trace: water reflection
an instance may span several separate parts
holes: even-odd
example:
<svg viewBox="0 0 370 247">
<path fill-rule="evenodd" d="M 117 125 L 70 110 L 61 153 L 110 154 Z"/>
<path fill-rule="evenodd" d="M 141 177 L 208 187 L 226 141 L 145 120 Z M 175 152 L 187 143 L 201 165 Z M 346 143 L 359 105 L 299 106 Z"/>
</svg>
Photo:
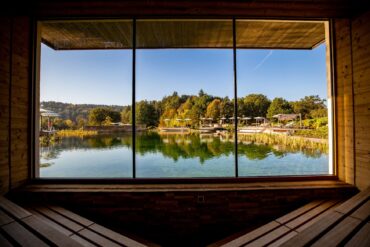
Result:
<svg viewBox="0 0 370 247">
<path fill-rule="evenodd" d="M 180 158 L 199 158 L 200 163 L 212 158 L 216 157 L 234 155 L 234 139 L 211 135 L 187 134 L 159 134 L 155 132 L 139 133 L 136 138 L 136 153 L 143 155 L 150 153 L 160 153 L 164 156 L 176 161 Z M 41 157 L 46 160 L 56 159 L 61 151 L 70 150 L 91 150 L 95 149 L 100 150 L 107 149 L 111 149 L 123 147 L 132 148 L 132 136 L 128 134 L 111 136 L 91 136 L 82 138 L 76 137 L 69 137 L 63 138 L 54 144 L 46 147 L 41 147 Z M 319 158 L 323 155 L 320 150 L 306 149 L 294 149 L 287 147 L 277 145 L 271 146 L 263 144 L 240 142 L 238 145 L 238 152 L 239 156 L 244 156 L 251 160 L 261 160 L 272 154 L 277 158 L 281 158 L 290 153 L 301 153 L 309 158 Z"/>
</svg>

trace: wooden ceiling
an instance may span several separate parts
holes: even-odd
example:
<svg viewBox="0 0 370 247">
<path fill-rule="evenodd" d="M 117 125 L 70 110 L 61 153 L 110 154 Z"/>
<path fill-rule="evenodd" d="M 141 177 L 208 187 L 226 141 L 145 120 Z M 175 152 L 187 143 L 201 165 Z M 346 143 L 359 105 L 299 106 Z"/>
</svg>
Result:
<svg viewBox="0 0 370 247">
<path fill-rule="evenodd" d="M 178 19 L 176 20 L 137 20 L 136 36 L 137 48 L 153 49 L 162 48 L 232 48 L 233 40 L 232 25 L 232 21 L 228 19 L 222 20 L 202 20 Z M 41 36 L 42 42 L 56 50 L 89 49 L 128 49 L 132 48 L 132 21 L 128 20 L 108 20 L 80 21 L 50 21 L 42 22 Z M 236 42 L 238 48 L 292 49 L 311 49 L 325 40 L 325 31 L 324 22 L 282 21 L 254 20 L 236 20 Z"/>
<path fill-rule="evenodd" d="M 123 20 L 107 21 L 52 21 L 42 22 L 41 27 L 41 40 L 43 43 L 56 50 L 92 49 L 128 49 L 132 47 L 132 21 Z"/>
</svg>

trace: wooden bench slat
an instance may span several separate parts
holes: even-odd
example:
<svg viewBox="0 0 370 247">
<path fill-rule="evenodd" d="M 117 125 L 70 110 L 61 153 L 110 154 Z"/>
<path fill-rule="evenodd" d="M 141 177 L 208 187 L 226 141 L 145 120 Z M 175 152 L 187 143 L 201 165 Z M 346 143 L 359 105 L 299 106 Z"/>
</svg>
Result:
<svg viewBox="0 0 370 247">
<path fill-rule="evenodd" d="M 43 221 L 50 225 L 59 231 L 67 236 L 69 236 L 73 234 L 71 231 L 57 223 L 51 220 L 38 212 L 32 209 L 28 208 L 27 209 L 28 211 L 39 218 Z"/>
<path fill-rule="evenodd" d="M 282 224 L 284 224 L 305 213 L 313 208 L 317 207 L 319 205 L 324 202 L 321 200 L 316 200 L 318 201 L 313 201 L 291 212 L 275 220 L 276 221 Z"/>
<path fill-rule="evenodd" d="M 338 212 L 345 214 L 349 213 L 352 210 L 358 207 L 360 204 L 369 199 L 370 193 L 370 187 L 367 188 L 367 189 L 357 194 L 348 200 L 346 201 L 335 209 Z"/>
<path fill-rule="evenodd" d="M 353 213 L 352 212 L 351 217 L 353 217 L 359 219 L 363 221 L 367 219 L 369 217 L 370 213 L 370 201 L 368 201 L 360 207 Z"/>
<path fill-rule="evenodd" d="M 41 214 L 58 223 L 68 229 L 74 232 L 77 232 L 83 229 L 84 227 L 55 212 L 45 207 L 39 207 L 34 207 L 34 211 L 35 210 Z"/>
<path fill-rule="evenodd" d="M 280 226 L 281 225 L 277 222 L 273 221 L 256 229 L 251 232 L 244 235 L 227 243 L 222 245 L 222 246 L 226 247 L 230 247 L 241 246 L 251 241 L 276 228 Z"/>
<path fill-rule="evenodd" d="M 306 222 L 307 222 L 318 215 L 325 211 L 329 208 L 334 205 L 339 201 L 337 200 L 330 200 L 332 201 L 327 201 L 314 208 L 313 208 L 302 215 L 289 222 L 285 224 L 286 226 L 292 229 L 294 229 Z"/>
<path fill-rule="evenodd" d="M 3 247 L 11 247 L 13 246 L 4 236 L 0 234 L 0 246 Z"/>
<path fill-rule="evenodd" d="M 36 216 L 33 215 L 31 216 L 23 219 L 22 221 L 45 238 L 51 242 L 59 246 L 81 247 L 81 245 L 64 234 L 60 232 L 47 223 L 36 217 Z"/>
<path fill-rule="evenodd" d="M 297 232 L 293 231 L 290 232 L 284 236 L 280 238 L 268 245 L 270 247 L 277 247 L 281 245 L 283 243 L 294 237 L 294 236 L 298 234 Z"/>
<path fill-rule="evenodd" d="M 249 233 L 250 231 L 246 230 L 242 230 L 244 231 L 237 232 L 233 234 L 219 240 L 208 245 L 206 246 L 209 247 L 217 247 L 222 246 L 227 243 L 228 243 L 233 240 L 239 238 L 239 237 Z"/>
<path fill-rule="evenodd" d="M 3 211 L 0 208 L 0 226 L 2 226 L 6 224 L 8 224 L 14 221 L 14 219 L 13 219 L 9 216 Z"/>
<path fill-rule="evenodd" d="M 17 222 L 13 222 L 2 227 L 3 230 L 16 242 L 22 246 L 34 246 L 41 247 L 48 246 L 48 245 Z"/>
<path fill-rule="evenodd" d="M 361 221 L 357 219 L 349 217 L 346 217 L 345 219 L 338 224 L 332 229 L 318 240 L 312 246 L 320 247 L 325 246 L 338 246 L 355 228 L 361 224 Z"/>
<path fill-rule="evenodd" d="M 367 189 L 359 193 L 343 203 L 337 200 L 316 201 L 312 202 L 261 227 L 234 239 L 228 238 L 227 241 L 221 240 L 213 244 L 215 246 L 261 246 L 290 246 L 295 247 L 311 245 L 316 246 L 333 246 L 342 245 L 351 237 L 353 238 L 348 241 L 349 246 L 370 246 L 370 222 L 368 222 L 370 215 L 370 186 Z"/>
<path fill-rule="evenodd" d="M 284 226 L 281 226 L 268 233 L 257 239 L 246 245 L 244 246 L 253 247 L 257 247 L 264 246 L 281 237 L 288 233 L 290 231 L 291 231 L 288 227 Z"/>
<path fill-rule="evenodd" d="M 334 207 L 339 204 L 336 204 L 321 214 L 312 219 L 299 227 L 294 230 L 297 232 L 301 232 L 312 225 L 319 221 L 323 218 L 324 218 L 329 214 L 333 212 L 334 212 Z"/>
<path fill-rule="evenodd" d="M 84 229 L 78 233 L 80 235 L 87 239 L 88 239 L 97 244 L 101 246 L 112 246 L 112 247 L 116 246 L 120 246 L 112 241 L 94 232 L 88 229 Z"/>
<path fill-rule="evenodd" d="M 370 246 L 370 223 L 367 223 L 346 243 L 345 247 L 351 247 L 355 246 L 362 247 L 360 246 L 366 247 Z"/>
<path fill-rule="evenodd" d="M 81 244 L 82 246 L 87 247 L 93 247 L 98 246 L 86 240 L 78 235 L 74 234 L 70 236 L 71 238 Z"/>
<path fill-rule="evenodd" d="M 304 246 L 311 242 L 323 232 L 330 227 L 340 220 L 342 217 L 343 219 L 343 214 L 340 213 L 335 211 L 332 211 L 324 217 L 319 221 L 307 228 L 299 234 L 282 244 L 282 246 L 284 246 L 289 247 L 287 246 L 295 247 Z"/>
<path fill-rule="evenodd" d="M 95 223 L 83 217 L 68 210 L 64 208 L 56 206 L 52 206 L 50 205 L 47 207 L 54 211 L 72 220 L 77 222 L 82 225 L 87 227 L 88 226 L 93 225 L 91 224 Z"/>
<path fill-rule="evenodd" d="M 129 247 L 134 246 L 141 247 L 145 247 L 146 245 L 140 243 L 130 238 L 115 232 L 109 229 L 97 224 L 94 224 L 88 227 L 91 229 L 96 232 L 97 232 L 102 235 L 106 236 L 106 237 L 119 243 Z"/>
<path fill-rule="evenodd" d="M 12 215 L 16 218 L 21 219 L 32 215 L 27 211 L 21 207 L 5 198 L 0 196 L 0 207 L 4 209 L 4 210 Z"/>
</svg>

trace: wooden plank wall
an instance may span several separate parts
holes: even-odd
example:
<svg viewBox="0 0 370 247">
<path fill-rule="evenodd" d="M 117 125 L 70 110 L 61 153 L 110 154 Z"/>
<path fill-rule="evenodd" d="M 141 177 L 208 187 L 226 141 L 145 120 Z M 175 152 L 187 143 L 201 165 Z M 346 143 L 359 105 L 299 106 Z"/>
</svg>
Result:
<svg viewBox="0 0 370 247">
<path fill-rule="evenodd" d="M 9 186 L 9 119 L 9 96 L 10 74 L 10 47 L 11 25 L 11 21 L 9 17 L 5 17 L 0 19 L 1 24 L 0 27 L 0 193 L 2 194 L 8 190 Z"/>
<path fill-rule="evenodd" d="M 366 189 L 370 184 L 370 77 L 370 11 L 354 19 L 338 19 L 334 20 L 335 40 L 334 48 L 335 58 L 336 118 L 337 158 L 338 168 L 337 172 L 340 179 L 348 183 L 356 185 L 361 190 Z"/>
<path fill-rule="evenodd" d="M 358 188 L 362 190 L 370 186 L 370 10 L 368 12 L 353 20 L 351 24 L 352 49 L 353 79 L 354 107 L 354 120 L 355 136 L 354 140 L 355 156 L 355 183 Z"/>
<path fill-rule="evenodd" d="M 1 63 L 0 76 L 0 114 L 1 118 L 0 123 L 0 194 L 6 193 L 9 189 L 14 188 L 27 181 L 29 176 L 28 171 L 29 153 L 28 149 L 29 137 L 29 110 L 30 66 L 30 22 L 28 17 L 4 17 L 1 19 L 0 52 Z"/>
<path fill-rule="evenodd" d="M 336 128 L 337 162 L 337 172 L 339 179 L 351 184 L 354 184 L 354 170 L 353 123 L 353 111 L 352 68 L 351 50 L 350 19 L 336 19 L 334 22 L 334 47 L 335 69 L 336 113 L 335 111 L 336 119 Z"/>
</svg>

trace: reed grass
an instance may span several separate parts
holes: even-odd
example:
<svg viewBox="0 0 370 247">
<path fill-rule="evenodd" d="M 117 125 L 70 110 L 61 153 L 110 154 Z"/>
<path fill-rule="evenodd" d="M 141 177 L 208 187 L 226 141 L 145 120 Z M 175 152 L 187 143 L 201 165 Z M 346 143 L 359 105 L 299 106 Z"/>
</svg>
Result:
<svg viewBox="0 0 370 247">
<path fill-rule="evenodd" d="M 97 131 L 85 130 L 61 130 L 57 132 L 56 131 L 56 136 L 61 137 L 78 137 L 93 136 L 98 134 L 98 132 Z"/>
<path fill-rule="evenodd" d="M 253 133 L 255 134 L 238 134 L 238 141 L 245 142 L 249 142 L 270 145 L 280 145 L 294 149 L 308 149 L 319 150 L 325 153 L 328 153 L 328 141 L 324 139 L 319 139 L 309 138 L 298 136 L 292 136 L 277 134 Z"/>
</svg>

